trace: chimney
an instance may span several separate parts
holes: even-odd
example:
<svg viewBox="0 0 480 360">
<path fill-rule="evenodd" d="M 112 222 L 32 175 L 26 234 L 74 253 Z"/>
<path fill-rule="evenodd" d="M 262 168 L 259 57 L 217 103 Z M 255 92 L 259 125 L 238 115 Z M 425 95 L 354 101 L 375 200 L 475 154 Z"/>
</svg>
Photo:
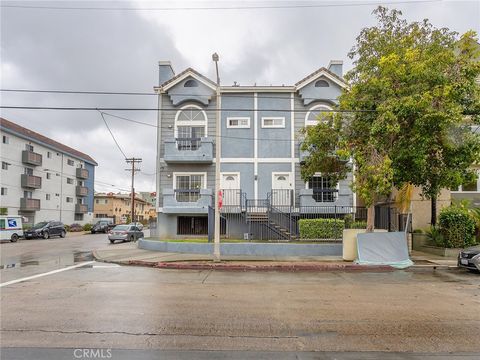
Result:
<svg viewBox="0 0 480 360">
<path fill-rule="evenodd" d="M 175 73 L 171 65 L 171 61 L 159 61 L 159 86 L 160 86 L 167 81 L 174 77 Z"/>
<path fill-rule="evenodd" d="M 331 60 L 328 66 L 328 70 L 340 77 L 343 77 L 343 61 L 341 60 Z"/>
</svg>

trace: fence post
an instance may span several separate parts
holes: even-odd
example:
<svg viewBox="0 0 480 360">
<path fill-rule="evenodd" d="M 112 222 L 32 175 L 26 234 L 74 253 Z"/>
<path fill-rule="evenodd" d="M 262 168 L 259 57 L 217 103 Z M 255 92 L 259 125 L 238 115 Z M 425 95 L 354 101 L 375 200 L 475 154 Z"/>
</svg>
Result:
<svg viewBox="0 0 480 360">
<path fill-rule="evenodd" d="M 391 208 L 390 205 L 387 209 L 387 218 L 388 226 L 387 224 L 388 232 L 391 232 Z"/>
</svg>

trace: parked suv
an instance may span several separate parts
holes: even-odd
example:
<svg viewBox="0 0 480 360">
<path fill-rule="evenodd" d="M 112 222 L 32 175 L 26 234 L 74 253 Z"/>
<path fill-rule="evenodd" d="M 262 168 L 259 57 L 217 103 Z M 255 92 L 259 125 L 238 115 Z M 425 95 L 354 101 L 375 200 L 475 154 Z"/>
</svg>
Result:
<svg viewBox="0 0 480 360">
<path fill-rule="evenodd" d="M 113 221 L 101 220 L 94 224 L 91 230 L 92 235 L 93 234 L 101 232 L 102 233 L 107 233 L 113 228 L 117 225 L 113 224 Z"/>
<path fill-rule="evenodd" d="M 46 222 L 41 222 L 34 225 L 31 229 L 24 231 L 24 235 L 26 239 L 35 238 L 42 238 L 47 239 L 53 236 L 59 236 L 63 238 L 66 236 L 66 230 L 64 225 L 62 222 L 54 221 L 50 221 Z"/>
</svg>

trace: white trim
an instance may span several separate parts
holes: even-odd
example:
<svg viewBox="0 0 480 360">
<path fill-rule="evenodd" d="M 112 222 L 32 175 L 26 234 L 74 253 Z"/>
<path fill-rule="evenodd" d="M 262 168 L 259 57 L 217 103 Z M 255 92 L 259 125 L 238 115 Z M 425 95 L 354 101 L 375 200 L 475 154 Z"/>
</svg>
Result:
<svg viewBox="0 0 480 360">
<path fill-rule="evenodd" d="M 291 171 L 293 175 L 293 182 L 296 186 L 295 173 L 295 126 L 294 99 L 294 93 L 291 94 L 290 103 L 291 111 L 290 115 L 291 129 L 291 160 Z"/>
<path fill-rule="evenodd" d="M 258 199 L 258 93 L 254 91 L 254 157 L 253 161 L 254 165 L 254 199 Z"/>
<path fill-rule="evenodd" d="M 207 172 L 173 172 L 172 175 L 173 173 L 172 179 L 173 177 L 173 188 L 175 191 L 176 187 L 176 178 L 177 176 L 204 175 L 203 180 L 202 189 L 207 189 Z"/>
<path fill-rule="evenodd" d="M 311 107 L 306 114 L 304 124 L 305 122 L 305 126 L 314 126 L 318 124 L 318 120 L 308 120 L 309 117 L 312 111 L 322 108 L 328 110 L 333 110 L 333 108 L 327 105 L 323 104 L 318 104 Z"/>
<path fill-rule="evenodd" d="M 295 86 L 222 86 L 221 91 L 226 93 L 243 92 L 241 93 L 248 92 L 286 92 L 291 93 L 291 92 L 296 90 Z"/>
<path fill-rule="evenodd" d="M 343 88 L 348 88 L 348 84 L 343 81 L 340 80 L 330 74 L 324 70 L 322 70 L 317 74 L 313 77 L 307 79 L 301 83 L 296 87 L 296 91 L 306 86 L 307 85 L 323 76 L 330 80 L 338 85 Z"/>
<path fill-rule="evenodd" d="M 167 91 L 174 86 L 185 79 L 190 76 L 199 81 L 211 89 L 216 91 L 216 86 L 206 81 L 191 71 L 187 71 L 185 74 L 176 79 L 172 82 L 161 88 L 163 91 Z"/>
<path fill-rule="evenodd" d="M 250 127 L 250 117 L 227 117 L 226 119 L 227 121 L 226 126 L 227 128 L 238 129 L 249 129 Z M 246 125 L 240 125 L 234 126 L 230 124 L 230 120 L 247 120 L 248 124 Z"/>
<path fill-rule="evenodd" d="M 224 163 L 287 163 L 287 164 L 292 162 L 292 160 L 295 164 L 300 162 L 299 158 L 255 158 L 251 157 L 253 158 L 221 158 L 221 162 Z"/>
<path fill-rule="evenodd" d="M 273 189 L 274 189 L 273 187 L 275 176 L 278 176 L 287 175 L 290 182 L 289 184 L 290 188 L 288 189 L 293 190 L 294 190 L 295 187 L 294 184 L 292 177 L 292 173 L 290 172 L 272 172 L 271 187 Z"/>
<path fill-rule="evenodd" d="M 174 127 L 174 137 L 177 138 L 178 136 L 178 124 L 180 121 L 180 126 L 200 126 L 204 125 L 205 129 L 204 133 L 204 137 L 208 137 L 208 117 L 206 113 L 203 108 L 195 104 L 188 104 L 183 106 L 177 111 L 177 112 L 175 116 Z M 189 108 L 194 108 L 201 111 L 202 115 L 204 116 L 204 120 L 179 121 L 178 119 L 179 115 L 182 111 L 186 110 Z"/>
<path fill-rule="evenodd" d="M 269 117 L 262 117 L 261 120 L 262 122 L 261 127 L 264 128 L 285 128 L 285 117 L 273 117 L 267 116 Z M 280 125 L 265 125 L 265 120 L 282 120 L 282 124 Z"/>
</svg>

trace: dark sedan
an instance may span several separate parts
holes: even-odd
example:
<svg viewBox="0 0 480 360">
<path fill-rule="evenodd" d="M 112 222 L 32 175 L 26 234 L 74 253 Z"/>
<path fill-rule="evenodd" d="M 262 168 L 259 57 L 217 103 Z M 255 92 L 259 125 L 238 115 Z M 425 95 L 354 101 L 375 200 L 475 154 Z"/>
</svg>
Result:
<svg viewBox="0 0 480 360">
<path fill-rule="evenodd" d="M 109 231 L 108 236 L 110 243 L 114 243 L 116 240 L 127 241 L 135 241 L 139 239 L 144 237 L 144 233 L 138 229 L 138 227 L 131 225 L 116 225 L 113 229 Z"/>
<path fill-rule="evenodd" d="M 458 258 L 458 267 L 467 268 L 465 269 L 480 271 L 480 245 L 470 247 L 460 251 Z"/>
<path fill-rule="evenodd" d="M 31 229 L 24 231 L 24 236 L 26 239 L 35 238 L 42 238 L 47 239 L 53 236 L 59 236 L 63 238 L 66 236 L 66 230 L 64 224 L 60 222 L 56 221 L 50 221 L 46 222 L 41 222 L 34 225 Z"/>
</svg>

